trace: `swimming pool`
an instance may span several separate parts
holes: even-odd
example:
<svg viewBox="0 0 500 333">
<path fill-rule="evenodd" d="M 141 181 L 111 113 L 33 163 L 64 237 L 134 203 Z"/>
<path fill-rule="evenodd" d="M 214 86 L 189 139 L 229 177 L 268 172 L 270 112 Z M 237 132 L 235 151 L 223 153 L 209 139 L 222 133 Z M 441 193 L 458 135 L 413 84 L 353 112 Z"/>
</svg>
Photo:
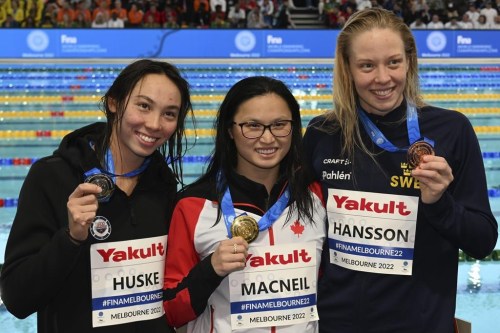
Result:
<svg viewBox="0 0 500 333">
<path fill-rule="evenodd" d="M 74 129 L 94 121 L 105 120 L 97 108 L 98 100 L 124 66 L 120 63 L 68 64 L 34 64 L 0 64 L 0 264 L 4 257 L 5 244 L 16 209 L 19 190 L 30 165 L 40 157 L 50 154 L 57 146 L 62 136 Z M 202 171 L 206 158 L 212 147 L 211 128 L 213 117 L 225 93 L 236 81 L 251 75 L 265 75 L 277 78 L 286 82 L 300 103 L 304 127 L 313 116 L 318 115 L 331 108 L 332 74 L 332 65 L 319 63 L 231 64 L 216 63 L 203 65 L 184 63 L 178 63 L 179 67 L 192 86 L 192 96 L 197 122 L 196 129 L 189 123 L 187 132 L 190 149 L 183 160 L 186 184 L 192 182 Z M 457 110 L 467 115 L 471 121 L 479 138 L 486 168 L 490 201 L 497 220 L 500 216 L 500 64 L 448 64 L 426 63 L 420 65 L 421 84 L 425 100 L 431 104 Z M 497 330 L 494 323 L 500 312 L 500 244 L 497 244 L 495 255 L 483 261 L 476 261 L 462 255 L 459 267 L 457 306 L 457 316 L 473 323 L 474 332 L 491 333 Z M 0 325 L 8 332 L 33 332 L 36 324 L 35 315 L 24 321 L 16 320 L 0 305 Z"/>
</svg>

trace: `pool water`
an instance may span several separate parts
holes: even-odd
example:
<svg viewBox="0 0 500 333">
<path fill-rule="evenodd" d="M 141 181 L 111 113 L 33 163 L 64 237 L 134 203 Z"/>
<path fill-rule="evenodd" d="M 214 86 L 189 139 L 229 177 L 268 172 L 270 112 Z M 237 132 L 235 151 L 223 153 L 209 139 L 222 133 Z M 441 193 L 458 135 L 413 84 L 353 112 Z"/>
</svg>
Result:
<svg viewBox="0 0 500 333">
<path fill-rule="evenodd" d="M 106 120 L 98 109 L 98 101 L 125 64 L 35 64 L 0 64 L 0 264 L 4 259 L 5 244 L 15 214 L 19 190 L 31 164 L 39 158 L 51 154 L 65 134 L 88 123 Z M 203 170 L 205 161 L 212 148 L 211 129 L 213 118 L 226 91 L 237 81 L 248 76 L 259 75 L 271 76 L 286 82 L 299 102 L 301 109 L 303 126 L 307 124 L 311 118 L 332 108 L 332 79 L 333 67 L 329 64 L 223 64 L 206 65 L 177 64 L 191 85 L 193 104 L 197 122 L 195 127 L 187 123 L 188 144 L 190 148 L 183 160 L 185 183 L 191 183 Z M 478 135 L 486 169 L 490 202 L 497 221 L 500 216 L 500 65 L 482 64 L 429 64 L 420 64 L 421 85 L 425 100 L 432 105 L 458 110 L 468 116 Z M 482 261 L 477 261 L 462 255 L 459 267 L 457 290 L 457 317 L 472 322 L 473 332 L 482 333 L 498 332 L 498 316 L 500 309 L 500 244 L 497 244 L 495 254 Z M 35 332 L 36 314 L 24 320 L 17 320 L 0 305 L 0 324 L 3 332 Z"/>
</svg>

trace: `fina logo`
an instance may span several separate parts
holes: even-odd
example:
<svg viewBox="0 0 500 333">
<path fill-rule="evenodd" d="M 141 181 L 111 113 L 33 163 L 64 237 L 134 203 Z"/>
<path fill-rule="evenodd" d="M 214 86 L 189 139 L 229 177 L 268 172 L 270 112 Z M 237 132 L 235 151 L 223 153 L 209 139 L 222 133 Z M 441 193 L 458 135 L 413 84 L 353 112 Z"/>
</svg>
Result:
<svg viewBox="0 0 500 333">
<path fill-rule="evenodd" d="M 445 47 L 447 43 L 447 40 L 445 35 L 441 32 L 433 32 L 428 35 L 428 36 L 426 40 L 427 47 L 432 51 L 434 52 L 438 52 L 442 51 Z"/>
<path fill-rule="evenodd" d="M 48 35 L 44 32 L 40 30 L 37 30 L 30 32 L 28 36 L 27 37 L 27 44 L 30 49 L 35 52 L 41 52 L 46 50 L 49 45 L 49 39 Z"/>
<path fill-rule="evenodd" d="M 244 52 L 248 52 L 252 50 L 255 46 L 256 44 L 256 40 L 255 36 L 252 32 L 248 31 L 242 31 L 237 34 L 235 38 L 235 45 L 239 51 Z"/>
</svg>

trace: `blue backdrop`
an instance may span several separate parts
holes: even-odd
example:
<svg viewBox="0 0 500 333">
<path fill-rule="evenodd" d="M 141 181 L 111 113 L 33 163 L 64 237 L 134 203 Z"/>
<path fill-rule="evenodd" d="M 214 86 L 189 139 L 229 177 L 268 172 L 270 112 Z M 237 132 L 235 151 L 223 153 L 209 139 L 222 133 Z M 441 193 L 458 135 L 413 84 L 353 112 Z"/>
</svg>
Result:
<svg viewBox="0 0 500 333">
<path fill-rule="evenodd" d="M 187 29 L 177 30 L 153 29 L 0 29 L 0 58 L 145 58 L 268 58 L 333 58 L 338 30 L 243 30 L 209 29 L 205 30 Z M 492 58 L 499 57 L 500 41 L 500 31 L 449 30 L 445 31 L 435 30 L 416 30 L 414 33 L 417 43 L 419 58 Z"/>
</svg>

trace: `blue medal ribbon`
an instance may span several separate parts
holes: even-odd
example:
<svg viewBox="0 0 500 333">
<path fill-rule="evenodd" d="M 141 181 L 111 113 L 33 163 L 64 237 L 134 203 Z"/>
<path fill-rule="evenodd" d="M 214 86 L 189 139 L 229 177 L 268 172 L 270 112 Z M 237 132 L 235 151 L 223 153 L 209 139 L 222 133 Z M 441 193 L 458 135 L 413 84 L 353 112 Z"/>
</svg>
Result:
<svg viewBox="0 0 500 333">
<path fill-rule="evenodd" d="M 373 142 L 382 149 L 391 152 L 407 152 L 409 146 L 402 148 L 397 147 L 390 142 L 370 119 L 366 113 L 359 106 L 357 110 L 360 120 L 363 126 Z M 415 106 L 409 103 L 408 102 L 406 111 L 407 121 L 407 126 L 409 141 L 410 145 L 418 141 L 424 141 L 428 143 L 434 148 L 434 141 L 430 139 L 421 136 L 419 127 L 417 110 Z"/>
<path fill-rule="evenodd" d="M 106 169 L 96 168 L 96 167 L 89 170 L 84 173 L 85 179 L 87 179 L 91 176 L 101 174 L 107 175 L 110 180 L 113 184 L 116 184 L 116 177 L 133 177 L 137 175 L 142 173 L 149 165 L 152 159 L 149 157 L 144 160 L 140 167 L 124 174 L 115 174 L 115 169 L 114 162 L 112 156 L 111 150 L 109 148 L 106 153 Z M 107 202 L 111 196 L 112 193 L 101 198 L 100 197 L 100 202 Z M 111 184 L 109 181 L 105 183 Z"/>
<path fill-rule="evenodd" d="M 133 177 L 137 175 L 142 173 L 149 165 L 151 161 L 150 157 L 146 158 L 139 168 L 136 169 L 124 174 L 115 174 L 115 169 L 114 162 L 112 156 L 111 150 L 109 148 L 106 153 L 106 159 L 107 167 L 105 170 L 98 168 L 94 168 L 84 173 L 85 177 L 93 175 L 102 173 L 112 177 L 113 182 L 116 182 L 116 177 Z"/>
<path fill-rule="evenodd" d="M 259 231 L 265 230 L 271 227 L 272 225 L 278 218 L 283 212 L 286 208 L 290 197 L 290 192 L 288 186 L 286 186 L 285 190 L 279 198 L 275 203 L 261 218 L 258 222 Z M 227 230 L 229 238 L 232 238 L 231 226 L 236 216 L 229 188 L 229 185 L 224 193 L 221 203 L 221 209 Z M 219 178 L 221 175 L 219 172 Z"/>
</svg>

